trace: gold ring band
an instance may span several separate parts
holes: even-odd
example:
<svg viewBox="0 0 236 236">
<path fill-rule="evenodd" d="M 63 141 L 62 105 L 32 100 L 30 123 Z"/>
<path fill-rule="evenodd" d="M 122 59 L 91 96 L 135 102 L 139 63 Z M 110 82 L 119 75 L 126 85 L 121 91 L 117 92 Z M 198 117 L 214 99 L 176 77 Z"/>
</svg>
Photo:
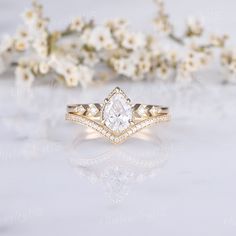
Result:
<svg viewBox="0 0 236 236">
<path fill-rule="evenodd" d="M 168 108 L 157 105 L 131 104 L 130 100 L 120 88 L 115 88 L 111 93 L 105 100 L 104 103 L 78 104 L 70 105 L 67 106 L 67 110 L 66 119 L 75 123 L 81 124 L 92 128 L 104 136 L 108 138 L 111 142 L 116 144 L 124 142 L 128 137 L 144 128 L 153 124 L 170 120 L 169 110 Z"/>
</svg>

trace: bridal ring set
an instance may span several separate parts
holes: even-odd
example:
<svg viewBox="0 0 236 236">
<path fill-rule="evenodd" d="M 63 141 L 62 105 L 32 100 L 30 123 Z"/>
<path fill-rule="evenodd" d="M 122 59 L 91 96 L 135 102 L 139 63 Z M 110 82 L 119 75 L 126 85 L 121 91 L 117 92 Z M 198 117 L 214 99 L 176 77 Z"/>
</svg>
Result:
<svg viewBox="0 0 236 236">
<path fill-rule="evenodd" d="M 126 140 L 132 135 L 149 126 L 162 122 L 169 121 L 170 119 L 168 108 L 157 105 L 133 104 L 132 105 L 131 101 L 121 89 L 117 87 L 114 89 L 104 101 L 103 103 L 80 104 L 68 105 L 67 108 L 66 120 L 68 120 L 78 124 L 84 125 L 91 128 L 110 140 L 112 143 L 117 144 L 124 142 Z"/>
</svg>

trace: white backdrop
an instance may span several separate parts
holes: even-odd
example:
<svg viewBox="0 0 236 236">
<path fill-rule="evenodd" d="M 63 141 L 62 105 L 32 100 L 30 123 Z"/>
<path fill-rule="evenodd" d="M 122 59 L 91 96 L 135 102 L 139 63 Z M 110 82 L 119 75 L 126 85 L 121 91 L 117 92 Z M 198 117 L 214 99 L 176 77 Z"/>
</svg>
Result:
<svg viewBox="0 0 236 236">
<path fill-rule="evenodd" d="M 59 86 L 51 87 L 40 85 L 34 87 L 31 94 L 25 95 L 15 93 L 13 75 L 3 75 L 0 81 L 0 235 L 16 236 L 23 235 L 79 235 L 83 236 L 104 235 L 135 235 L 139 236 L 174 235 L 236 235 L 236 192 L 235 187 L 236 143 L 236 85 L 225 85 L 215 82 L 205 83 L 204 79 L 211 81 L 222 76 L 217 72 L 209 72 L 199 81 L 189 85 L 179 85 L 147 82 L 132 84 L 125 82 L 116 82 L 95 88 L 69 90 Z M 89 135 L 84 129 L 64 121 L 65 106 L 69 103 L 102 101 L 107 94 L 117 85 L 125 90 L 133 102 L 158 103 L 169 106 L 173 115 L 172 122 L 153 128 L 145 133 L 146 140 L 132 139 L 120 146 L 113 147 L 103 139 L 88 139 Z M 130 19 L 135 29 L 151 30 L 151 20 L 155 10 L 150 0 L 91 1 L 43 1 L 46 11 L 54 20 L 51 27 L 60 27 L 77 15 L 92 16 L 100 20 L 117 16 L 123 16 Z M 167 0 L 167 4 L 176 24 L 180 25 L 185 16 L 200 15 L 212 31 L 229 33 L 235 38 L 235 15 L 236 3 L 232 0 L 223 1 Z M 19 21 L 18 15 L 29 1 L 0 0 L 0 32 L 13 32 Z"/>
</svg>

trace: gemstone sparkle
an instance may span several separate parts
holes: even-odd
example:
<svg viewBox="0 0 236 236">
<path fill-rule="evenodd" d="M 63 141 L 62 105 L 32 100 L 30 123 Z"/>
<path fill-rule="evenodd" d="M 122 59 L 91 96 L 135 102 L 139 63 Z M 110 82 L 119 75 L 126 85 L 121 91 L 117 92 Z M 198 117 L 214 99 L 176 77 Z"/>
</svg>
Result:
<svg viewBox="0 0 236 236">
<path fill-rule="evenodd" d="M 122 92 L 116 91 L 108 100 L 108 101 L 105 105 L 103 112 L 103 114 L 104 124 L 110 129 L 115 132 L 121 132 L 125 130 L 130 126 L 130 122 L 132 121 L 132 108 L 124 94 Z"/>
</svg>

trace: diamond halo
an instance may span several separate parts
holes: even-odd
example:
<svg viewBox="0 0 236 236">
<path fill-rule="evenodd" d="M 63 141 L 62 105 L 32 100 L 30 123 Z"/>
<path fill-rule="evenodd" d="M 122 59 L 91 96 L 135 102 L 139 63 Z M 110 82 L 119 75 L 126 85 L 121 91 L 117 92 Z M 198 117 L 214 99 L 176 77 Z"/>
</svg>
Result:
<svg viewBox="0 0 236 236">
<path fill-rule="evenodd" d="M 103 109 L 101 113 L 101 117 L 102 121 L 106 127 L 117 134 L 124 132 L 125 130 L 129 128 L 132 122 L 133 117 L 132 106 L 130 100 L 121 89 L 117 87 L 112 92 L 105 100 Z"/>
</svg>

